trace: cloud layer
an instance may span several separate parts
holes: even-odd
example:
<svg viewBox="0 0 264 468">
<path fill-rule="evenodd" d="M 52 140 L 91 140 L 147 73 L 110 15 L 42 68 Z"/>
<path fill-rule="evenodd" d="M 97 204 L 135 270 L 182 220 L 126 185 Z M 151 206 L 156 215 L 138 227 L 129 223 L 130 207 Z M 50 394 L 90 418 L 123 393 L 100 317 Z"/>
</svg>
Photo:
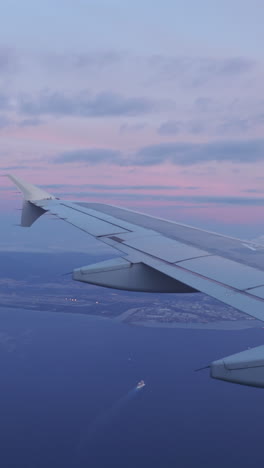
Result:
<svg viewBox="0 0 264 468">
<path fill-rule="evenodd" d="M 167 143 L 148 146 L 143 148 L 137 153 L 135 161 L 138 165 L 156 165 L 165 162 L 185 166 L 214 161 L 219 162 L 248 163 L 260 161 L 264 161 L 264 140 L 236 141 L 217 141 L 209 143 L 200 144 L 180 143 Z"/>
<path fill-rule="evenodd" d="M 180 83 L 193 87 L 202 86 L 214 80 L 219 79 L 236 77 L 250 72 L 254 70 L 256 66 L 256 62 L 254 60 L 243 57 L 216 58 L 212 57 L 196 57 L 180 56 L 170 57 L 163 55 L 153 55 L 149 60 L 149 64 L 158 79 L 169 80 L 175 80 Z"/>
<path fill-rule="evenodd" d="M 248 164 L 260 161 L 264 161 L 264 140 L 258 140 L 238 141 L 226 140 L 200 144 L 171 142 L 152 145 L 143 147 L 133 154 L 125 155 L 118 151 L 110 149 L 99 149 L 101 148 L 66 151 L 52 158 L 52 162 L 56 164 L 83 163 L 94 165 L 99 165 L 104 163 L 127 166 L 154 166 L 166 163 L 182 166 L 189 166 L 211 162 L 216 162 L 221 163 L 226 162 Z"/>
<path fill-rule="evenodd" d="M 109 149 L 102 149 L 96 148 L 94 149 L 87 149 L 72 151 L 67 151 L 58 155 L 58 156 L 54 157 L 52 161 L 56 164 L 79 163 L 84 163 L 92 165 L 96 165 L 105 163 L 110 164 L 119 164 L 122 159 L 121 154 L 117 151 Z"/>
<path fill-rule="evenodd" d="M 142 97 L 126 97 L 114 92 L 105 92 L 99 93 L 93 96 L 87 91 L 82 91 L 79 93 L 70 95 L 65 93 L 59 92 L 43 91 L 34 98 L 29 95 L 25 95 L 20 98 L 19 107 L 19 111 L 24 114 L 35 116 L 47 115 L 64 116 L 91 117 L 104 117 L 135 116 L 151 112 L 158 108 L 158 103 L 154 100 L 149 99 Z"/>
</svg>

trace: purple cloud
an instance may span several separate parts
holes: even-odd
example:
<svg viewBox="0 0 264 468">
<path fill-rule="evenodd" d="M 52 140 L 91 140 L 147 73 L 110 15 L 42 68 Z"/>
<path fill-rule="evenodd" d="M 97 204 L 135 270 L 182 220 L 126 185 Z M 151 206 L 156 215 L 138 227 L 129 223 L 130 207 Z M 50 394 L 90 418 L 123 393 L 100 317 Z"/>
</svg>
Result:
<svg viewBox="0 0 264 468">
<path fill-rule="evenodd" d="M 108 92 L 102 92 L 92 97 L 86 90 L 76 94 L 68 95 L 61 92 L 57 92 L 43 91 L 34 98 L 26 94 L 20 98 L 19 109 L 21 113 L 36 116 L 44 115 L 67 116 L 90 117 L 107 117 L 130 116 L 140 115 L 154 111 L 158 106 L 156 101 L 142 97 L 136 98 L 125 97 L 120 94 Z"/>
</svg>

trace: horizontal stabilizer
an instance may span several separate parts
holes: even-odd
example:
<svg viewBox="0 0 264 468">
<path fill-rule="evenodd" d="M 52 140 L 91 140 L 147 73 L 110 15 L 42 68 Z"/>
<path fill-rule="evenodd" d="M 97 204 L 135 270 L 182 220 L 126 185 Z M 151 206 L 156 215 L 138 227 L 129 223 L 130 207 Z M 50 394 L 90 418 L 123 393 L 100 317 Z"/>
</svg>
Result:
<svg viewBox="0 0 264 468">
<path fill-rule="evenodd" d="M 117 258 L 80 268 L 74 270 L 73 275 L 74 280 L 115 289 L 145 292 L 182 293 L 195 292 L 194 289 L 154 269 L 143 263 L 132 263 L 122 258 Z"/>
</svg>

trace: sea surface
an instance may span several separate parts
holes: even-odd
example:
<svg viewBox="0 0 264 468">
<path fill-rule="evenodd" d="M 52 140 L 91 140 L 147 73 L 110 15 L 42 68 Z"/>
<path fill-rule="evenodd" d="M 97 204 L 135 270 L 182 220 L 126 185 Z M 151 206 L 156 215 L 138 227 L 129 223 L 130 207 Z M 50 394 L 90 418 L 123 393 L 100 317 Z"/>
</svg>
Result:
<svg viewBox="0 0 264 468">
<path fill-rule="evenodd" d="M 194 370 L 218 358 L 264 343 L 264 329 L 229 331 L 142 328 L 87 316 L 6 309 L 0 311 L 0 460 L 2 468 L 53 468 L 84 467 L 143 468 L 254 467 L 262 466 L 264 458 L 263 445 L 264 421 L 264 390 L 234 385 L 210 379 L 208 370 L 198 372 Z M 145 379 L 146 387 L 138 392 L 134 389 L 140 379 Z"/>
</svg>

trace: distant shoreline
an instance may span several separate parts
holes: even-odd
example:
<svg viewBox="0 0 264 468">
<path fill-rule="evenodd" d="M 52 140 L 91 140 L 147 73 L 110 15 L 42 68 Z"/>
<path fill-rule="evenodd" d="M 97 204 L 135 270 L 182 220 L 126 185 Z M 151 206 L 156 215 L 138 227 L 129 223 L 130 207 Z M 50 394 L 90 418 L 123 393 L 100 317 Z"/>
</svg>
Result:
<svg viewBox="0 0 264 468">
<path fill-rule="evenodd" d="M 204 323 L 182 323 L 178 322 L 172 323 L 160 323 L 152 321 L 128 322 L 123 322 L 128 325 L 145 327 L 160 328 L 179 328 L 184 329 L 211 330 L 236 331 L 248 329 L 253 328 L 259 328 L 264 327 L 264 322 L 256 320 L 237 320 L 235 321 L 224 321 Z"/>
<path fill-rule="evenodd" d="M 26 308 L 9 305 L 0 304 L 0 312 L 9 309 L 35 313 L 42 313 L 70 315 L 77 315 L 79 316 L 105 320 L 106 319 L 115 322 L 121 323 L 128 326 L 132 326 L 154 328 L 173 329 L 171 328 L 184 329 L 211 330 L 236 331 L 254 328 L 259 328 L 264 327 L 264 322 L 257 320 L 242 320 L 211 322 L 206 323 L 182 322 L 157 322 L 152 320 L 132 321 L 125 321 L 131 315 L 135 309 L 131 309 L 128 311 L 121 314 L 117 317 L 105 316 L 94 314 L 86 314 L 75 311 L 73 312 L 66 312 Z"/>
</svg>

